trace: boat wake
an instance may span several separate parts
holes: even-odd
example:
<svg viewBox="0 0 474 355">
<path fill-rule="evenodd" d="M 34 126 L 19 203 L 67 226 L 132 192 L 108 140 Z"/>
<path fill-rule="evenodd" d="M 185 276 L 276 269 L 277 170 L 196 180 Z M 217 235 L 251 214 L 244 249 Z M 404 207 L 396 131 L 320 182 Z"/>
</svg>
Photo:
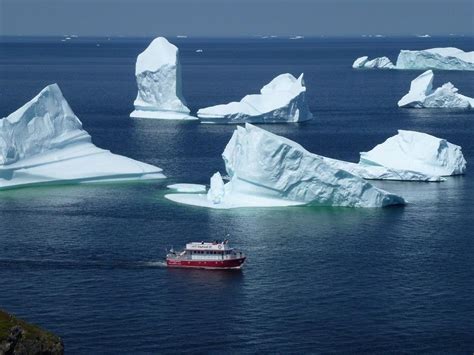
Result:
<svg viewBox="0 0 474 355">
<path fill-rule="evenodd" d="M 167 265 L 165 261 L 148 261 L 146 262 L 142 262 L 143 265 L 147 267 L 167 267 Z"/>
<path fill-rule="evenodd" d="M 68 260 L 46 259 L 40 259 L 18 258 L 14 259 L 10 258 L 0 258 L 0 268 L 5 270 L 9 268 L 16 269 L 31 269 L 36 268 L 59 269 L 133 269 L 156 268 L 161 268 L 166 267 L 166 262 L 163 260 L 139 261 L 115 260 Z"/>
</svg>

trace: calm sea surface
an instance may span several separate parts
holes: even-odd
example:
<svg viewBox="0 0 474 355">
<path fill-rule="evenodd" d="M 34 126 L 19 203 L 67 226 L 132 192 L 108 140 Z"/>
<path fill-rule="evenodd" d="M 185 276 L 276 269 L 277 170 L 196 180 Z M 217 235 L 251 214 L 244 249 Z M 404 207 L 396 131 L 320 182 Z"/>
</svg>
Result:
<svg viewBox="0 0 474 355">
<path fill-rule="evenodd" d="M 133 353 L 210 352 L 217 353 L 388 352 L 473 353 L 474 344 L 474 168 L 468 164 L 468 174 L 441 183 L 375 182 L 381 187 L 404 196 L 410 203 L 406 207 L 381 209 L 307 208 L 246 209 L 223 211 L 184 206 L 165 200 L 166 185 L 175 182 L 206 183 L 215 170 L 225 171 L 220 156 L 235 127 L 184 122 L 168 122 L 128 119 L 137 90 L 134 78 L 135 59 L 151 39 L 75 39 L 65 43 L 58 38 L 3 38 L 0 42 L 0 117 L 6 116 L 32 98 L 46 85 L 57 81 L 72 108 L 99 147 L 162 167 L 168 179 L 156 182 L 29 188 L 0 192 L 0 307 L 63 336 L 68 353 Z M 357 162 L 359 152 L 368 150 L 401 129 L 424 131 L 460 145 L 469 164 L 474 161 L 474 113 L 399 109 L 396 104 L 420 71 L 355 71 L 350 68 L 355 57 L 388 55 L 394 62 L 399 50 L 451 46 L 473 51 L 473 38 L 420 38 L 266 40 L 260 39 L 174 39 L 181 51 L 184 95 L 191 110 L 234 100 L 255 92 L 279 73 L 305 74 L 309 103 L 315 119 L 310 123 L 263 126 L 267 129 L 296 141 L 317 154 Z M 215 272 L 172 270 L 161 266 L 165 247 L 182 247 L 187 241 L 223 238 L 229 232 L 233 243 L 248 254 L 248 263 L 242 272 Z M 435 72 L 435 87 L 450 81 L 465 95 L 474 96 L 474 72 Z"/>
</svg>

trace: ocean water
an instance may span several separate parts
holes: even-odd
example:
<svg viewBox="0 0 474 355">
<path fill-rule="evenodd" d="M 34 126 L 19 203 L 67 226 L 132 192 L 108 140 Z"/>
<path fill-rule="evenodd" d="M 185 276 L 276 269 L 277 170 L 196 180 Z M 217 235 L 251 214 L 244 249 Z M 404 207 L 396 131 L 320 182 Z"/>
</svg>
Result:
<svg viewBox="0 0 474 355">
<path fill-rule="evenodd" d="M 474 349 L 474 181 L 471 163 L 474 159 L 474 113 L 466 112 L 398 109 L 396 104 L 420 71 L 355 71 L 350 68 L 355 57 L 388 55 L 394 61 L 399 50 L 449 46 L 473 50 L 473 38 L 437 38 L 307 39 L 301 40 L 265 39 L 174 39 L 181 51 L 184 95 L 191 110 L 239 99 L 249 93 L 254 93 L 280 72 L 305 73 L 310 108 L 316 118 L 309 123 L 263 126 L 273 132 L 297 141 L 310 151 L 334 158 L 357 161 L 359 152 L 368 150 L 403 128 L 437 135 L 461 146 L 468 163 L 468 174 L 440 183 L 374 182 L 378 186 L 404 196 L 410 203 L 404 207 L 380 209 L 314 208 L 307 207 L 218 211 L 175 204 L 164 199 L 167 184 L 178 182 L 205 183 L 216 170 L 224 171 L 221 154 L 235 126 L 128 119 L 136 93 L 134 67 L 136 55 L 145 48 L 150 39 L 112 38 L 78 38 L 65 43 L 58 38 L 2 38 L 0 42 L 0 117 L 6 116 L 38 93 L 46 85 L 57 81 L 71 106 L 99 147 L 162 167 L 168 179 L 155 182 L 82 185 L 18 189 L 0 192 L 0 307 L 62 336 L 68 353 L 222 353 L 391 352 L 472 353 Z M 229 232 L 233 244 L 248 254 L 248 261 L 242 272 L 230 272 L 166 269 L 162 262 L 167 246 L 182 247 L 186 242 L 222 238 Z M 474 96 L 474 72 L 435 72 L 435 87 L 451 80 L 464 95 Z"/>
</svg>

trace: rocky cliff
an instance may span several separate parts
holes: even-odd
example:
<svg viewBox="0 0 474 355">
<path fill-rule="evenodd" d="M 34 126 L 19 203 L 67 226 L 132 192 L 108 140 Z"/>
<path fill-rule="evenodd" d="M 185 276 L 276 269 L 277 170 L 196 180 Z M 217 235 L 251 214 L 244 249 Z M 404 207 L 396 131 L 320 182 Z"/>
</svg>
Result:
<svg viewBox="0 0 474 355">
<path fill-rule="evenodd" d="M 64 353 L 64 347 L 61 339 L 55 335 L 40 328 L 19 319 L 1 310 L 0 311 L 0 355 L 21 354 L 21 355 L 40 354 L 44 355 L 48 354 L 55 355 Z"/>
</svg>

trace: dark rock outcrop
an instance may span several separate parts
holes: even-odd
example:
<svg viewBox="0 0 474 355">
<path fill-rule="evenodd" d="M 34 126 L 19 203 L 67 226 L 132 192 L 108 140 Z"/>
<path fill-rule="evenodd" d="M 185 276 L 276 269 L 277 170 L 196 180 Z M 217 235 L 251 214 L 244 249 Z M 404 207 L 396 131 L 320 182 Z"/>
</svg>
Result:
<svg viewBox="0 0 474 355">
<path fill-rule="evenodd" d="M 64 348 L 62 340 L 57 336 L 38 327 L 21 320 L 5 312 L 0 310 L 0 355 L 56 355 L 60 355 L 64 354 Z"/>
</svg>

